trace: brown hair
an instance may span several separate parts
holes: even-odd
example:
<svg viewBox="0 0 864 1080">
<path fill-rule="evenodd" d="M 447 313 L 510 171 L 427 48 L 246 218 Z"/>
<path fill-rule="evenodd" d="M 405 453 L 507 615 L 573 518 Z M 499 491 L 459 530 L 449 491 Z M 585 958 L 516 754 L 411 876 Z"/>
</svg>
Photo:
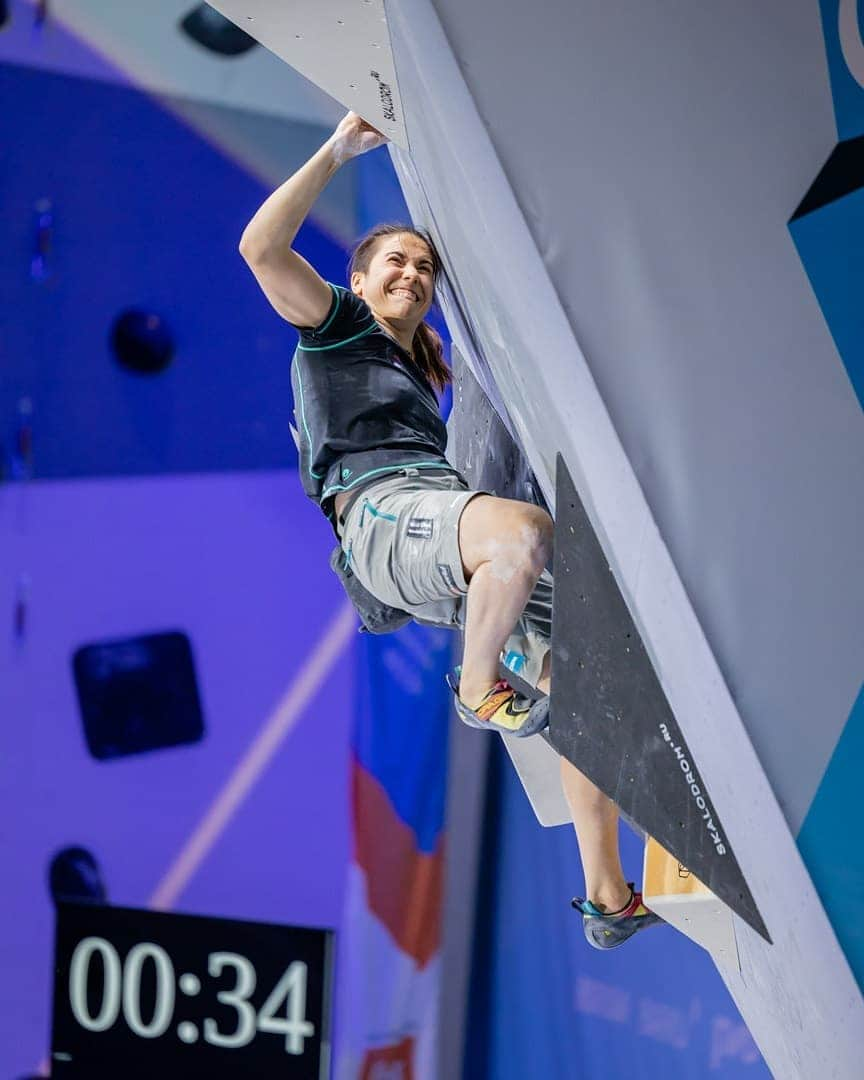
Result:
<svg viewBox="0 0 864 1080">
<path fill-rule="evenodd" d="M 349 284 L 353 272 L 366 273 L 381 238 L 402 234 L 409 234 L 424 242 L 429 250 L 433 266 L 433 284 L 437 283 L 442 266 L 440 258 L 429 234 L 412 226 L 395 223 L 379 224 L 364 236 L 353 249 L 348 271 Z M 440 391 L 452 380 L 451 372 L 444 359 L 441 336 L 427 322 L 422 322 L 417 328 L 412 344 L 415 364 L 431 383 Z"/>
</svg>

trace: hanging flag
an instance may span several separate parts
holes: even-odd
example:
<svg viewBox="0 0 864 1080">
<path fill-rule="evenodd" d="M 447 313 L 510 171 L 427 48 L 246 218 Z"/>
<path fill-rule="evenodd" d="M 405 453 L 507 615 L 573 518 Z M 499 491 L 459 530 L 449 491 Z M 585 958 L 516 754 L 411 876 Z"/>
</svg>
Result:
<svg viewBox="0 0 864 1080">
<path fill-rule="evenodd" d="M 338 1080 L 436 1080 L 438 988 L 444 865 L 444 824 L 450 695 L 444 680 L 454 638 L 448 630 L 411 624 L 394 634 L 378 637 L 364 635 L 358 649 L 358 704 L 352 743 L 352 779 L 353 847 L 337 965 L 337 1058 L 335 1074 Z"/>
</svg>

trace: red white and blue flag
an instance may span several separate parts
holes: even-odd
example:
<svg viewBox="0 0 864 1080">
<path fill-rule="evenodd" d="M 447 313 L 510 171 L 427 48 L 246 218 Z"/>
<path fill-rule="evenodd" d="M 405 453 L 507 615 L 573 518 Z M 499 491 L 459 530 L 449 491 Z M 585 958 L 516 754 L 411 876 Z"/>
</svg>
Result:
<svg viewBox="0 0 864 1080">
<path fill-rule="evenodd" d="M 337 1057 L 335 1075 L 339 1080 L 435 1080 L 444 859 L 447 740 L 451 703 L 444 677 L 450 662 L 453 635 L 445 630 L 411 624 L 397 633 L 378 638 L 364 634 L 358 649 L 358 704 L 352 744 L 353 847 L 337 961 Z"/>
</svg>

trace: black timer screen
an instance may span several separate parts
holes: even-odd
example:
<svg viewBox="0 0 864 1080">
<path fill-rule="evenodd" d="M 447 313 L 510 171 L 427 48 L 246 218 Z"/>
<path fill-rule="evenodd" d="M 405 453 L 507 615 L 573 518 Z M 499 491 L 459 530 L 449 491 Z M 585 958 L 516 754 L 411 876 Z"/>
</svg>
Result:
<svg viewBox="0 0 864 1080">
<path fill-rule="evenodd" d="M 209 1078 L 279 1077 L 288 1080 L 324 1080 L 329 1074 L 329 1019 L 333 934 L 329 931 L 86 904 L 58 905 L 52 1043 L 52 1077 L 86 1080 Z"/>
</svg>

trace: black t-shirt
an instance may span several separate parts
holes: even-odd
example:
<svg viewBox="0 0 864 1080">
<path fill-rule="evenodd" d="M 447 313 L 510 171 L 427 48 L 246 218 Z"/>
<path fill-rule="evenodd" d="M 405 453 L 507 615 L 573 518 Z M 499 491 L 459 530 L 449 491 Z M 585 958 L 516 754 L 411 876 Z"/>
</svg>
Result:
<svg viewBox="0 0 864 1080">
<path fill-rule="evenodd" d="M 293 359 L 291 374 L 295 405 L 295 422 L 299 438 L 300 470 L 305 493 L 319 504 L 332 522 L 332 500 L 339 492 L 357 488 L 406 467 L 455 471 L 445 459 L 447 433 L 433 388 L 402 347 L 379 326 L 365 301 L 345 288 L 332 285 L 333 299 L 328 315 L 318 328 L 298 328 L 301 338 Z"/>
</svg>

